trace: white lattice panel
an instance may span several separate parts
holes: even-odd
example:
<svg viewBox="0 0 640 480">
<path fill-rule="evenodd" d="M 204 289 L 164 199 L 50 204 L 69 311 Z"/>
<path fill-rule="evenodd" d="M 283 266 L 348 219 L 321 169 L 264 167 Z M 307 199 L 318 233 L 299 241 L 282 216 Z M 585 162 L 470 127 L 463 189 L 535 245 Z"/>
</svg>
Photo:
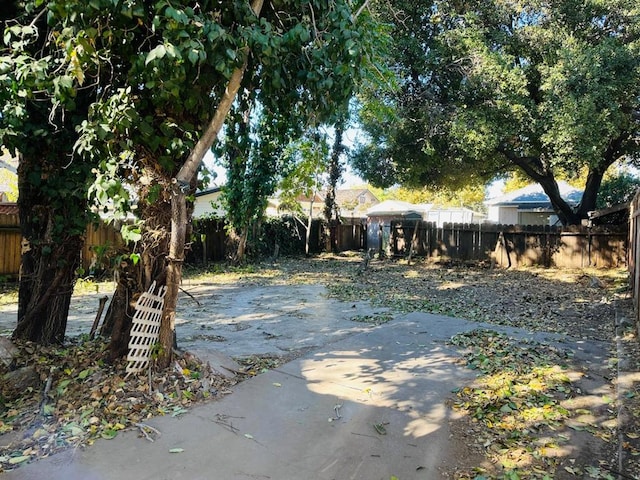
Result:
<svg viewBox="0 0 640 480">
<path fill-rule="evenodd" d="M 142 293 L 137 302 L 134 314 L 130 340 L 128 346 L 129 350 L 126 370 L 127 374 L 136 373 L 145 369 L 148 365 L 152 349 L 159 339 L 159 333 L 166 290 L 165 286 L 160 287 L 157 295 L 155 292 L 155 281 L 146 292 Z"/>
</svg>

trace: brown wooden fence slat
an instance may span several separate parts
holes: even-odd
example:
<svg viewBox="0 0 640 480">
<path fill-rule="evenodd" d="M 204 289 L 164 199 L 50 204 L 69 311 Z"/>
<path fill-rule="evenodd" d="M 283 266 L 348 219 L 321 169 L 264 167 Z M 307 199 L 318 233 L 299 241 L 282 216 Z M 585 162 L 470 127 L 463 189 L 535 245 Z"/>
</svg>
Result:
<svg viewBox="0 0 640 480">
<path fill-rule="evenodd" d="M 480 224 L 444 224 L 442 228 L 437 228 L 433 225 L 422 222 L 418 229 L 414 255 L 421 256 L 466 261 L 489 260 L 504 267 L 539 265 L 572 268 L 596 267 L 603 268 L 624 266 L 626 262 L 627 234 L 626 228 L 576 227 L 562 229 L 543 226 L 500 225 Z M 407 239 L 407 233 L 415 228 L 415 220 L 409 221 L 395 221 L 391 223 L 391 254 L 400 257 L 407 257 L 410 243 Z"/>
</svg>

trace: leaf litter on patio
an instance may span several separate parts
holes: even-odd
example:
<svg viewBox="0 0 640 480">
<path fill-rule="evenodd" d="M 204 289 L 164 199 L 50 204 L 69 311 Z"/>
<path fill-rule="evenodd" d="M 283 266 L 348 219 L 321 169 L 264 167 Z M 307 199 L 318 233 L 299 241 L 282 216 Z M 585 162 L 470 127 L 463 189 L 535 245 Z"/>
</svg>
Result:
<svg viewBox="0 0 640 480">
<path fill-rule="evenodd" d="M 210 272 L 187 275 L 186 282 L 217 284 L 254 285 L 325 283 L 329 295 L 347 302 L 368 301 L 382 310 L 374 316 L 355 316 L 352 320 L 376 326 L 391 320 L 394 313 L 424 311 L 502 325 L 567 334 L 575 338 L 611 341 L 614 336 L 614 305 L 627 295 L 625 270 L 490 269 L 485 266 L 430 262 L 372 261 L 365 275 L 359 274 L 361 259 L 358 255 L 323 255 L 309 259 L 290 259 L 238 269 L 217 268 Z M 469 420 L 459 423 L 461 438 L 486 455 L 487 462 L 461 470 L 456 478 L 598 478 L 609 479 L 608 464 L 579 465 L 565 450 L 576 436 L 591 436 L 599 441 L 613 443 L 607 415 L 615 406 L 604 401 L 599 421 L 594 423 L 592 411 L 570 403 L 582 397 L 576 372 L 581 370 L 553 349 L 543 345 L 523 345 L 480 330 L 468 338 L 453 338 L 459 347 L 475 352 L 467 360 L 479 371 L 478 383 L 458 391 L 452 406 Z M 155 415 L 181 415 L 195 402 L 210 400 L 226 393 L 236 381 L 214 374 L 192 356 L 180 358 L 170 371 L 153 373 L 150 390 L 147 374 L 125 380 L 123 364 L 109 365 L 102 361 L 105 343 L 75 340 L 64 349 L 23 345 L 19 360 L 25 365 L 34 365 L 43 384 L 52 379 L 45 403 L 40 388 L 21 397 L 0 399 L 0 464 L 5 470 L 71 446 L 91 444 L 96 438 L 113 438 L 122 428 L 136 428 L 144 439 L 158 434 L 144 428 L 144 420 Z M 626 428 L 625 447 L 631 455 L 639 451 L 637 425 L 640 420 L 640 388 L 626 392 L 633 423 Z M 242 360 L 244 376 L 251 376 L 276 367 L 284 359 L 255 357 Z M 634 338 L 628 343 L 634 348 L 638 341 Z"/>
<path fill-rule="evenodd" d="M 458 390 L 451 407 L 464 415 L 454 428 L 467 431 L 468 438 L 475 440 L 469 447 L 484 454 L 487 461 L 480 465 L 465 469 L 458 467 L 455 471 L 455 479 L 516 479 L 591 478 L 613 479 L 617 466 L 597 458 L 573 458 L 572 445 L 579 441 L 578 436 L 590 436 L 589 443 L 609 443 L 615 440 L 615 410 L 610 406 L 611 400 L 603 396 L 586 404 L 579 398 L 586 393 L 581 390 L 580 381 L 585 372 L 580 366 L 572 364 L 572 358 L 565 352 L 549 345 L 531 341 L 521 341 L 491 330 L 479 329 L 452 337 L 450 343 L 464 349 L 464 361 L 468 367 L 478 370 L 479 375 L 474 383 Z"/>
<path fill-rule="evenodd" d="M 90 341 L 81 337 L 64 347 L 43 347 L 28 343 L 17 345 L 19 353 L 15 358 L 13 368 L 32 369 L 38 384 L 46 385 L 45 389 L 30 387 L 21 392 L 11 391 L 7 382 L 3 383 L 0 397 L 0 471 L 11 469 L 24 462 L 47 456 L 66 448 L 88 445 L 98 438 L 113 439 L 122 429 L 135 428 L 150 441 L 158 433 L 144 423 L 150 417 L 161 415 L 177 416 L 186 412 L 193 404 L 230 393 L 229 388 L 238 381 L 214 373 L 210 367 L 188 353 L 179 356 L 170 369 L 163 372 L 146 372 L 137 376 L 124 377 L 124 360 L 111 365 L 105 362 L 107 344 L 101 340 Z M 8 369 L 3 363 L 0 367 L 0 375 L 4 375 Z"/>
</svg>

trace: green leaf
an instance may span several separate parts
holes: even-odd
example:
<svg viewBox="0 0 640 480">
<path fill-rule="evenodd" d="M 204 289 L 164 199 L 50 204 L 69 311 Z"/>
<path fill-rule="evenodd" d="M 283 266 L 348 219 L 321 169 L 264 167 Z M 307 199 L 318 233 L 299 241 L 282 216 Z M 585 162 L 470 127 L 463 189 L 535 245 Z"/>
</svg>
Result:
<svg viewBox="0 0 640 480">
<path fill-rule="evenodd" d="M 195 65 L 198 62 L 199 58 L 199 54 L 198 50 L 194 49 L 191 49 L 188 54 L 188 58 L 191 63 Z"/>
<path fill-rule="evenodd" d="M 101 433 L 101 437 L 105 439 L 110 440 L 116 437 L 118 433 L 118 431 L 113 429 L 106 429 Z"/>
<path fill-rule="evenodd" d="M 164 57 L 167 52 L 165 46 L 162 44 L 160 44 L 148 53 L 148 54 L 145 61 L 145 65 L 147 65 L 151 62 L 156 59 L 161 59 Z"/>
<path fill-rule="evenodd" d="M 66 432 L 73 436 L 77 436 L 82 434 L 85 430 L 76 423 L 73 422 L 68 424 L 62 430 Z"/>
<path fill-rule="evenodd" d="M 165 44 L 166 53 L 167 55 L 172 58 L 182 58 L 182 56 L 180 52 L 176 47 L 176 46 L 170 43 Z"/>
<path fill-rule="evenodd" d="M 19 456 L 10 458 L 8 462 L 8 463 L 12 465 L 16 465 L 24 462 L 29 460 L 31 457 L 27 455 L 22 455 L 24 456 Z"/>
<path fill-rule="evenodd" d="M 67 379 L 60 381 L 56 389 L 57 393 L 60 395 L 62 395 L 65 391 L 68 386 L 71 382 L 71 380 Z"/>
<path fill-rule="evenodd" d="M 184 449 L 182 448 L 171 448 L 169 451 L 169 453 L 180 453 L 184 452 Z"/>
<path fill-rule="evenodd" d="M 131 253 L 133 254 L 130 254 L 130 259 L 131 259 L 134 266 L 138 264 L 140 260 L 140 254 L 135 253 Z"/>
</svg>

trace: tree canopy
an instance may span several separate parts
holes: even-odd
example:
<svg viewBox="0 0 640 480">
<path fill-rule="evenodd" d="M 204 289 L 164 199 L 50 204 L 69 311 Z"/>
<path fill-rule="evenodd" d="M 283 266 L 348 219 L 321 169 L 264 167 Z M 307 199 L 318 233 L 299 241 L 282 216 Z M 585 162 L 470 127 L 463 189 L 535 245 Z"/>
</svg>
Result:
<svg viewBox="0 0 640 480">
<path fill-rule="evenodd" d="M 377 51 L 385 43 L 384 34 L 364 7 L 342 0 L 248 2 L 243 0 L 198 2 L 155 0 L 112 1 L 25 0 L 10 3 L 12 8 L 3 11 L 4 32 L 0 63 L 0 98 L 3 102 L 0 118 L 1 143 L 22 154 L 20 196 L 28 213 L 47 209 L 50 220 L 43 225 L 42 215 L 33 217 L 32 228 L 27 234 L 38 260 L 77 256 L 88 217 L 87 195 L 112 219 L 125 214 L 135 206 L 137 216 L 143 221 L 135 235 L 142 271 L 133 282 L 146 289 L 154 279 L 161 279 L 167 262 L 182 260 L 169 252 L 169 232 L 174 229 L 172 204 L 177 193 L 194 192 L 200 151 L 210 147 L 228 110 L 220 107 L 224 102 L 233 111 L 221 149 L 230 153 L 231 177 L 240 187 L 236 192 L 250 193 L 250 207 L 258 210 L 276 185 L 283 147 L 309 124 L 331 121 L 331 116 L 346 105 L 356 86 L 376 69 Z M 39 305 L 45 305 L 49 294 L 42 290 L 26 297 Z M 219 122 L 212 137 L 203 142 L 213 121 Z M 66 282 L 73 282 L 74 264 L 68 265 Z M 59 265 L 46 263 L 52 276 Z M 189 220 L 185 215 L 177 222 L 184 228 Z M 50 256 L 53 244 L 61 251 Z"/>
<path fill-rule="evenodd" d="M 412 186 L 461 185 L 486 181 L 517 169 L 544 187 L 563 223 L 575 223 L 596 207 L 596 196 L 606 170 L 617 162 L 637 162 L 640 157 L 640 9 L 634 0 L 595 1 L 558 0 L 553 2 L 453 1 L 433 2 L 430 7 L 401 2 L 393 17 L 395 45 L 394 67 L 400 79 L 397 91 L 373 92 L 363 99 L 361 119 L 370 141 L 360 147 L 351 161 L 362 176 L 382 186 L 397 182 Z M 574 211 L 558 194 L 557 177 L 575 178 L 587 170 L 582 203 Z"/>
</svg>

